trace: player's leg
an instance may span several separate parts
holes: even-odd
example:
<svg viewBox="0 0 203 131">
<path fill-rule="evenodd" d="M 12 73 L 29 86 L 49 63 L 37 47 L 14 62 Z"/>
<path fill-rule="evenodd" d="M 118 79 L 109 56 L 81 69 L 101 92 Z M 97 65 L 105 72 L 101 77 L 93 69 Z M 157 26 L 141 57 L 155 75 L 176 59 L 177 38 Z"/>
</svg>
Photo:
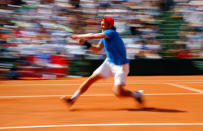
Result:
<svg viewBox="0 0 203 131">
<path fill-rule="evenodd" d="M 87 78 L 89 79 L 87 79 L 83 82 L 79 88 L 74 94 L 71 98 L 71 99 L 75 101 L 81 94 L 85 93 L 92 84 L 98 80 L 102 79 L 102 76 L 98 74 L 93 74 L 89 77 Z"/>
<path fill-rule="evenodd" d="M 98 74 L 93 74 L 89 77 L 87 77 L 89 78 L 85 80 L 81 85 L 77 91 L 76 89 L 76 91 L 73 95 L 73 96 L 69 98 L 65 96 L 61 98 L 70 105 L 72 105 L 79 97 L 80 96 L 87 91 L 90 86 L 95 82 L 100 79 L 102 79 L 102 77 Z"/>
<path fill-rule="evenodd" d="M 126 84 L 126 80 L 129 72 L 129 64 L 124 64 L 126 65 L 116 66 L 118 65 L 114 65 L 110 66 L 113 68 L 111 68 L 113 72 L 114 76 L 114 85 L 113 90 L 116 96 L 121 97 L 131 97 L 135 99 L 140 103 L 143 103 L 143 98 L 142 100 L 143 92 L 144 91 L 140 90 L 136 91 L 136 92 L 128 90 L 124 88 Z"/>
<path fill-rule="evenodd" d="M 119 97 L 131 97 L 135 99 L 135 100 L 141 104 L 143 104 L 143 90 L 133 91 L 128 90 L 124 88 L 126 86 L 122 85 L 114 85 L 114 86 L 113 90 L 116 96 Z"/>
<path fill-rule="evenodd" d="M 114 85 L 113 90 L 114 94 L 118 97 L 132 97 L 132 92 L 131 91 L 124 88 L 125 85 Z"/>
<path fill-rule="evenodd" d="M 111 73 L 109 68 L 107 64 L 106 63 L 106 59 L 101 66 L 95 70 L 93 74 L 86 80 L 82 83 L 78 90 L 75 92 L 71 98 L 63 97 L 61 98 L 67 102 L 72 105 L 76 100 L 77 99 L 78 99 L 81 94 L 85 93 L 92 84 L 98 80 L 100 80 L 100 79 L 109 77 L 112 73 Z"/>
</svg>

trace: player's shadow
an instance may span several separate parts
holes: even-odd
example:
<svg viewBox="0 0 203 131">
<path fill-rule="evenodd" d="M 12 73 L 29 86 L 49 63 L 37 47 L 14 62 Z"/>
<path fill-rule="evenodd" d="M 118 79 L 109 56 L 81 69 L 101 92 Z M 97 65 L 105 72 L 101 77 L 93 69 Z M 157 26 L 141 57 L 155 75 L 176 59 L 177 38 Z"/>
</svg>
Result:
<svg viewBox="0 0 203 131">
<path fill-rule="evenodd" d="M 175 109 L 160 108 L 152 107 L 146 107 L 142 108 L 122 108 L 114 109 L 94 108 L 89 109 L 91 108 L 86 109 L 88 108 L 84 109 L 85 108 L 81 109 L 75 108 L 74 109 L 70 109 L 70 111 L 92 111 L 90 112 L 95 111 L 138 111 L 153 112 L 159 112 L 174 113 L 181 113 L 188 112 L 186 111 Z"/>
<path fill-rule="evenodd" d="M 169 112 L 174 113 L 181 113 L 186 112 L 186 111 L 175 109 L 160 108 L 153 107 L 144 107 L 146 108 L 134 109 L 126 109 L 129 111 L 141 111 L 154 112 L 164 112 L 171 113 Z"/>
</svg>

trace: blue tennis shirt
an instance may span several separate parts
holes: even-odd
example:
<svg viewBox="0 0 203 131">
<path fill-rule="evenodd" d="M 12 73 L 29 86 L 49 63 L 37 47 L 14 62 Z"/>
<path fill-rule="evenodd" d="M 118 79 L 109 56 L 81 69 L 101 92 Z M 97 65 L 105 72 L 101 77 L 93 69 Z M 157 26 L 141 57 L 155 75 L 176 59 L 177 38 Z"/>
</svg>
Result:
<svg viewBox="0 0 203 131">
<path fill-rule="evenodd" d="M 104 38 L 99 41 L 104 44 L 104 48 L 106 52 L 108 61 L 115 64 L 116 65 L 122 65 L 130 62 L 129 61 L 127 58 L 126 53 L 126 49 L 124 43 L 117 32 L 115 30 L 111 29 L 108 29 L 104 31 L 104 34 L 109 38 Z"/>
</svg>

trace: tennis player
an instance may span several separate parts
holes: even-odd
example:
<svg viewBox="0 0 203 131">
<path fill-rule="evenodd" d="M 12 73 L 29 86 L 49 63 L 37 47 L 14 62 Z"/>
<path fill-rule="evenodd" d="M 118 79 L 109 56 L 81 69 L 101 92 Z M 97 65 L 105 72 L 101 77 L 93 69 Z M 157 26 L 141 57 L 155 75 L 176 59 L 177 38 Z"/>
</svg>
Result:
<svg viewBox="0 0 203 131">
<path fill-rule="evenodd" d="M 79 40 L 79 44 L 83 44 L 87 46 L 87 48 L 94 52 L 98 52 L 102 49 L 104 48 L 106 52 L 107 57 L 101 65 L 93 73 L 87 80 L 82 83 L 78 90 L 74 93 L 72 97 L 68 98 L 67 96 L 62 97 L 63 100 L 70 105 L 74 104 L 79 97 L 81 95 L 95 82 L 98 80 L 112 76 L 114 77 L 114 85 L 113 90 L 116 96 L 121 97 L 130 97 L 136 100 L 138 103 L 143 104 L 143 90 L 139 90 L 135 92 L 133 91 L 128 90 L 124 88 L 126 84 L 126 79 L 128 75 L 129 71 L 129 61 L 126 56 L 126 49 L 124 43 L 120 37 L 114 25 L 114 19 L 111 17 L 103 17 L 101 21 L 101 25 L 102 33 L 97 33 L 79 34 L 75 34 L 71 36 L 72 39 Z M 95 45 L 90 44 L 90 43 L 86 41 L 92 39 L 101 39 L 99 43 Z"/>
</svg>

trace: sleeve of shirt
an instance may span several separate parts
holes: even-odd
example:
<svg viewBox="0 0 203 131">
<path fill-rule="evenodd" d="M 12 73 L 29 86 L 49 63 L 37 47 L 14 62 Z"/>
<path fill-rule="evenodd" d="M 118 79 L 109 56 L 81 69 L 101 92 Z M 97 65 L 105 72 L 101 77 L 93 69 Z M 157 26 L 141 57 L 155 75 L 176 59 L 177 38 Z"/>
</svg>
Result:
<svg viewBox="0 0 203 131">
<path fill-rule="evenodd" d="M 104 31 L 104 33 L 108 38 L 112 38 L 113 36 L 113 32 L 111 30 L 108 30 Z"/>
<path fill-rule="evenodd" d="M 102 39 L 98 42 L 104 44 L 104 39 Z"/>
</svg>

